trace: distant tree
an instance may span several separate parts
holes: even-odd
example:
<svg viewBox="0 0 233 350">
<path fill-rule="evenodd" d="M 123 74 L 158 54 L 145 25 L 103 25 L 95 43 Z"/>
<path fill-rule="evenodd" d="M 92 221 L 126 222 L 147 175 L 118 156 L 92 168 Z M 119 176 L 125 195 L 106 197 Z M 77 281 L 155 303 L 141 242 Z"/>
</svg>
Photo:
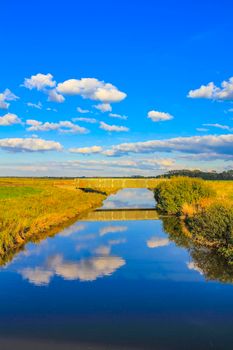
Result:
<svg viewBox="0 0 233 350">
<path fill-rule="evenodd" d="M 207 172 L 199 170 L 198 169 L 194 170 L 183 169 L 181 170 L 172 170 L 162 175 L 158 175 L 157 178 L 170 178 L 180 176 L 196 178 L 201 178 L 207 180 L 233 180 L 233 170 L 224 171 L 219 173 L 215 171 Z"/>
</svg>

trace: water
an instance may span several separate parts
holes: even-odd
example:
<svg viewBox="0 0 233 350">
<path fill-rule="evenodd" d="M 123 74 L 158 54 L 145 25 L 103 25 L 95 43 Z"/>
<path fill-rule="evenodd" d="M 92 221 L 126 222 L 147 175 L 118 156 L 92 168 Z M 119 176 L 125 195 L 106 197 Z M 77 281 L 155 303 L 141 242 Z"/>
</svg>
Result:
<svg viewBox="0 0 233 350">
<path fill-rule="evenodd" d="M 38 244 L 28 244 L 24 252 L 19 253 L 10 264 L 0 270 L 0 349 L 95 349 L 173 349 L 231 349 L 233 338 L 233 298 L 232 271 L 226 268 L 220 259 L 211 253 L 193 247 L 181 236 L 176 218 L 149 219 L 155 205 L 152 192 L 145 190 L 129 190 L 120 191 L 106 200 L 102 209 L 108 209 L 104 216 L 102 212 L 89 214 L 88 218 L 76 223 L 52 238 L 47 239 Z M 121 208 L 121 220 L 116 220 L 113 209 Z M 110 221 L 94 221 L 98 218 Z M 137 208 L 145 209 L 140 212 Z"/>
</svg>

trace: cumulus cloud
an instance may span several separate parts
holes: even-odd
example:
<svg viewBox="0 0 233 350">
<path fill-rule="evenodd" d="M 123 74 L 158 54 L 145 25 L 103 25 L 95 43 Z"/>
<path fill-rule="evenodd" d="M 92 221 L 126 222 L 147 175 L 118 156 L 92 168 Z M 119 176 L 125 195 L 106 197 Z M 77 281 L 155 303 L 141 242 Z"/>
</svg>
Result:
<svg viewBox="0 0 233 350">
<path fill-rule="evenodd" d="M 9 89 L 5 89 L 5 91 L 1 93 L 0 94 L 0 109 L 8 109 L 8 108 L 10 104 L 8 101 L 14 101 L 18 99 L 19 99 L 19 97 L 12 93 Z"/>
<path fill-rule="evenodd" d="M 119 102 L 126 98 L 127 95 L 119 90 L 113 85 L 109 83 L 105 83 L 104 81 L 100 81 L 94 78 L 84 78 L 80 79 L 70 79 L 58 84 L 57 89 L 58 92 L 65 95 L 79 95 L 86 99 L 96 100 L 105 103 Z"/>
<path fill-rule="evenodd" d="M 82 114 L 90 113 L 91 112 L 87 109 L 82 109 L 81 107 L 77 107 L 77 111 Z"/>
<path fill-rule="evenodd" d="M 29 78 L 25 78 L 24 83 L 21 85 L 23 86 L 30 90 L 35 89 L 36 89 L 43 92 L 48 95 L 48 101 L 53 102 L 59 103 L 63 103 L 65 100 L 64 96 L 61 95 L 56 89 L 56 82 L 53 77 L 53 75 L 49 73 L 47 74 L 37 73 L 39 74 L 33 75 Z"/>
<path fill-rule="evenodd" d="M 72 118 L 72 122 L 73 120 L 74 122 L 79 121 L 88 123 L 93 124 L 97 123 L 97 120 L 94 118 L 76 117 L 78 118 Z"/>
<path fill-rule="evenodd" d="M 94 106 L 94 107 L 102 112 L 102 113 L 107 112 L 111 112 L 112 110 L 112 108 L 110 104 L 108 103 L 102 103 L 100 104 Z"/>
<path fill-rule="evenodd" d="M 53 270 L 56 275 L 62 277 L 66 280 L 94 281 L 98 278 L 110 275 L 125 264 L 125 260 L 122 258 L 117 256 L 113 256 L 93 257 L 94 258 L 80 260 L 79 262 L 65 261 L 61 255 L 56 255 L 49 260 L 49 268 Z"/>
<path fill-rule="evenodd" d="M 63 96 L 56 91 L 56 89 L 51 89 L 53 90 L 49 90 L 48 93 L 48 101 L 52 102 L 63 103 L 65 100 L 64 96 Z"/>
<path fill-rule="evenodd" d="M 41 102 L 35 103 L 28 102 L 27 105 L 27 106 L 38 109 L 42 109 L 42 103 Z"/>
<path fill-rule="evenodd" d="M 125 132 L 129 131 L 129 128 L 124 126 L 122 126 L 110 125 L 106 123 L 101 121 L 100 124 L 100 128 L 106 131 L 113 132 Z"/>
<path fill-rule="evenodd" d="M 155 236 L 146 241 L 148 248 L 154 248 L 163 247 L 169 245 L 169 239 L 165 238 L 159 238 Z"/>
<path fill-rule="evenodd" d="M 194 154 L 197 153 L 205 153 L 212 152 L 220 154 L 232 154 L 233 144 L 233 134 L 228 135 L 206 135 L 202 136 L 180 137 L 168 139 L 160 140 L 153 140 L 142 142 L 129 143 L 125 143 L 113 146 L 108 150 L 103 152 L 105 155 L 112 156 L 120 156 L 125 155 L 131 153 L 143 153 L 166 152 L 182 152 Z"/>
<path fill-rule="evenodd" d="M 22 122 L 20 118 L 15 114 L 8 113 L 6 114 L 5 115 L 0 117 L 0 126 L 9 126 L 15 124 L 21 124 Z"/>
<path fill-rule="evenodd" d="M 41 286 L 48 285 L 53 275 L 53 272 L 42 269 L 38 267 L 34 268 L 25 268 L 19 271 L 22 277 L 27 280 L 31 283 L 37 286 Z"/>
<path fill-rule="evenodd" d="M 113 118 L 118 118 L 119 119 L 126 120 L 129 118 L 127 116 L 114 113 L 109 113 L 109 116 Z"/>
<path fill-rule="evenodd" d="M 37 138 L 38 139 L 32 138 L 6 138 L 4 139 L 0 139 L 0 148 L 8 151 L 15 152 L 37 152 L 37 151 L 41 152 L 54 150 L 59 152 L 62 148 L 61 144 L 57 142 L 53 141 L 49 141 Z"/>
<path fill-rule="evenodd" d="M 29 78 L 25 78 L 23 85 L 25 87 L 31 90 L 34 89 L 38 89 L 36 90 L 41 91 L 48 87 L 51 88 L 55 87 L 56 83 L 53 79 L 53 78 L 52 74 L 48 73 L 49 74 L 43 74 L 39 73 L 35 75 L 33 75 Z"/>
<path fill-rule="evenodd" d="M 147 117 L 153 121 L 153 122 L 157 122 L 170 120 L 174 118 L 173 117 L 171 114 L 163 112 L 155 111 L 156 110 L 152 110 L 148 112 Z"/>
<path fill-rule="evenodd" d="M 81 134 L 90 132 L 89 131 L 89 130 L 85 128 L 75 124 L 69 121 L 62 121 L 55 123 L 46 122 L 44 123 L 41 122 L 36 120 L 28 120 L 27 119 L 26 124 L 30 126 L 26 129 L 29 131 L 48 131 L 57 130 L 63 133 L 81 133 Z"/>
<path fill-rule="evenodd" d="M 224 81 L 222 82 L 220 87 L 216 86 L 213 82 L 211 82 L 206 85 L 201 85 L 201 87 L 196 89 L 192 90 L 189 91 L 188 96 L 190 98 L 201 98 L 217 100 L 233 100 L 233 77 L 230 77 L 228 81 Z"/>
<path fill-rule="evenodd" d="M 89 147 L 77 148 L 72 148 L 68 150 L 72 153 L 89 154 L 93 154 L 100 153 L 102 151 L 102 147 L 100 146 L 93 146 Z"/>
</svg>

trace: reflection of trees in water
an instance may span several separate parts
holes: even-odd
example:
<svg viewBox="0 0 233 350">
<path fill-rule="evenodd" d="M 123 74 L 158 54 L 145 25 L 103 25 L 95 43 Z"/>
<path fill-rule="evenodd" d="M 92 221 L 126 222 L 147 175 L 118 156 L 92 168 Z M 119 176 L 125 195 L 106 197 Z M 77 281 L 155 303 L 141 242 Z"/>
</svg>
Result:
<svg viewBox="0 0 233 350">
<path fill-rule="evenodd" d="M 196 268 L 198 268 L 203 274 L 207 280 L 217 280 L 221 282 L 229 283 L 233 283 L 233 266 L 227 263 L 226 259 L 214 250 L 208 248 L 202 247 L 196 244 L 185 234 L 182 222 L 179 217 L 163 217 L 162 219 L 164 231 L 169 235 L 169 239 L 177 244 L 178 246 L 183 247 L 188 249 Z"/>
<path fill-rule="evenodd" d="M 164 231 L 169 235 L 170 240 L 175 242 L 178 246 L 186 248 L 189 248 L 191 243 L 190 238 L 185 235 L 183 231 L 182 224 L 182 223 L 179 217 L 173 216 L 165 216 L 167 217 L 162 217 L 163 227 Z"/>
<path fill-rule="evenodd" d="M 233 266 L 228 264 L 224 258 L 215 251 L 210 249 L 199 247 L 193 247 L 190 251 L 192 258 L 195 263 L 202 271 L 207 280 L 217 280 L 228 283 L 233 283 Z"/>
</svg>

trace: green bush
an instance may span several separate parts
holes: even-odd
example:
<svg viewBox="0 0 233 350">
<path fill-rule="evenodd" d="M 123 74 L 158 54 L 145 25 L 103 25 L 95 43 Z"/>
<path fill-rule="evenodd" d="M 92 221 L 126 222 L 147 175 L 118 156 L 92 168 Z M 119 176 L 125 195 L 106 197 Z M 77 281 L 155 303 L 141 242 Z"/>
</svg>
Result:
<svg viewBox="0 0 233 350">
<path fill-rule="evenodd" d="M 213 204 L 202 211 L 197 213 L 193 217 L 185 219 L 189 228 L 191 232 L 194 239 L 198 239 L 211 245 L 218 248 L 228 247 L 233 246 L 233 208 L 225 204 Z"/>
<path fill-rule="evenodd" d="M 155 188 L 154 193 L 155 199 L 157 203 L 157 209 L 165 213 L 181 215 L 182 211 L 182 208 L 185 203 L 190 204 L 198 204 L 198 201 L 203 198 L 208 198 L 213 196 L 214 192 L 204 181 L 200 179 L 196 179 L 181 177 L 177 178 L 174 178 L 170 180 L 163 181 Z"/>
</svg>

